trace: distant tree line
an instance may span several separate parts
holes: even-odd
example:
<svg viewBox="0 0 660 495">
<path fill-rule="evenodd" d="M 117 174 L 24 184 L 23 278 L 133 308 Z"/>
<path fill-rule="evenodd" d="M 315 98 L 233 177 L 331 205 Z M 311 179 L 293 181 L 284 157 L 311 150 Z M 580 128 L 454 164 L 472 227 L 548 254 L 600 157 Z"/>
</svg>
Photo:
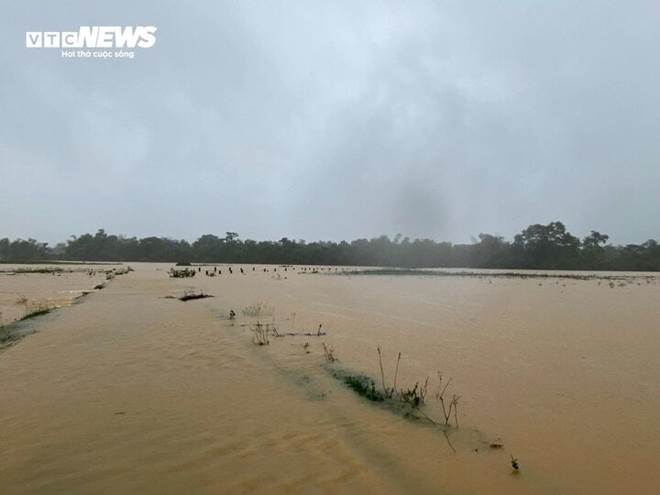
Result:
<svg viewBox="0 0 660 495">
<path fill-rule="evenodd" d="M 424 239 L 410 239 L 399 234 L 393 240 L 386 236 L 369 239 L 358 239 L 351 242 L 307 242 L 283 238 L 278 241 L 241 240 L 236 232 L 227 232 L 223 238 L 207 233 L 191 243 L 185 240 L 176 240 L 160 237 L 130 238 L 108 234 L 104 231 L 72 237 L 66 242 L 53 247 L 33 239 L 0 239 L 0 261 L 76 260 L 81 261 L 120 261 L 264 263 L 287 264 L 414 267 L 451 267 L 609 270 L 660 271 L 660 246 L 656 240 L 622 246 L 607 244 L 608 236 L 594 231 L 582 239 L 572 235 L 560 221 L 543 225 L 537 224 L 527 227 L 510 242 L 499 236 L 480 233 L 479 240 L 470 244 L 455 244 Z"/>
</svg>

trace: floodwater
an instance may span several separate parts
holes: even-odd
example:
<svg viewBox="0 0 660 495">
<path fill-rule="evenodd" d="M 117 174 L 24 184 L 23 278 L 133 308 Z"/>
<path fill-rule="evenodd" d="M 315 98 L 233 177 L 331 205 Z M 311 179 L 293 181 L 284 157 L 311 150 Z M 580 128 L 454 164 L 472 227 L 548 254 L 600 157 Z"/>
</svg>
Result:
<svg viewBox="0 0 660 495">
<path fill-rule="evenodd" d="M 253 493 L 656 494 L 660 485 L 660 284 L 657 278 L 633 278 L 623 281 L 539 278 L 393 276 L 298 274 L 296 269 L 245 267 L 211 278 L 202 273 L 187 279 L 168 279 L 169 264 L 130 264 L 136 271 L 118 277 L 74 304 L 30 321 L 39 330 L 0 352 L 0 493 Z M 441 419 L 440 405 L 433 397 L 439 372 L 452 379 L 448 393 L 459 395 L 459 429 L 443 430 L 423 421 L 411 421 L 361 397 L 331 376 L 327 369 L 337 367 L 370 375 L 381 386 L 377 347 L 381 346 L 386 382 L 392 384 L 397 354 L 401 352 L 398 387 L 411 387 L 431 376 L 424 414 Z M 58 291 L 90 289 L 97 281 L 71 274 L 60 275 L 0 275 L 0 292 L 5 307 L 25 293 L 45 297 Z M 270 338 L 270 345 L 255 346 L 251 327 L 257 322 L 274 323 L 280 332 L 313 334 Z M 173 299 L 191 287 L 216 297 L 183 302 Z M 333 349 L 337 363 L 325 364 L 322 343 Z M 244 316 L 242 309 L 262 302 L 260 316 Z M 519 473 L 512 472 L 511 456 L 519 460 Z M 320 323 L 325 335 L 315 336 Z"/>
<path fill-rule="evenodd" d="M 83 294 L 85 290 L 105 281 L 104 269 L 112 269 L 106 266 L 85 267 L 78 265 L 61 266 L 33 265 L 0 265 L 0 324 L 7 324 L 18 319 L 35 306 L 42 305 L 49 308 L 57 308 L 69 305 Z M 53 270 L 48 273 L 38 273 L 38 270 Z"/>
</svg>

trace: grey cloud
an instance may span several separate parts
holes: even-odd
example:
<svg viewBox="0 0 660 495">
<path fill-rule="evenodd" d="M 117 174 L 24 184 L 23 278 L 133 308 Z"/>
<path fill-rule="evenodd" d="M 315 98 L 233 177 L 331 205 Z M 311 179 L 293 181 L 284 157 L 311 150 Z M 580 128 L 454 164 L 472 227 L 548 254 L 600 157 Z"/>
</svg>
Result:
<svg viewBox="0 0 660 495">
<path fill-rule="evenodd" d="M 481 231 L 511 236 L 528 224 L 561 219 L 578 236 L 593 228 L 608 232 L 616 242 L 639 242 L 659 235 L 660 132 L 660 61 L 655 53 L 660 41 L 660 9 L 655 2 L 474 2 L 421 0 L 417 2 L 372 1 L 362 2 L 196 2 L 190 7 L 178 2 L 117 2 L 95 5 L 85 2 L 4 2 L 0 24 L 5 39 L 0 48 L 0 235 L 62 240 L 69 234 L 102 228 L 119 233 L 193 238 L 204 232 L 239 231 L 243 237 L 328 239 L 397 234 L 467 242 Z M 29 50 L 24 47 L 25 30 L 65 30 L 86 24 L 158 25 L 158 41 L 153 49 L 139 51 L 133 61 L 62 60 L 56 50 Z"/>
</svg>

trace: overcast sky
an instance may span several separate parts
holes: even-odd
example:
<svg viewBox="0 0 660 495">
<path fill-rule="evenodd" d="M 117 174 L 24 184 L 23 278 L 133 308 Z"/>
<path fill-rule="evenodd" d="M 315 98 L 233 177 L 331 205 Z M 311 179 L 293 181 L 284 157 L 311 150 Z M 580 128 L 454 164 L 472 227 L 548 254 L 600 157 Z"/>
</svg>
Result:
<svg viewBox="0 0 660 495">
<path fill-rule="evenodd" d="M 33 237 L 53 242 L 98 228 L 133 236 L 157 235 L 193 239 L 204 233 L 240 232 L 242 238 L 334 240 L 389 234 L 466 242 L 483 231 L 510 237 L 529 224 L 561 220 L 580 237 L 593 228 L 609 234 L 617 244 L 660 238 L 660 1 L 433 1 L 204 1 L 188 2 L 140 1 L 0 1 L 0 237 Z M 58 49 L 25 49 L 25 31 L 70 31 L 82 25 L 156 25 L 157 43 L 152 49 L 137 49 L 134 60 L 62 59 Z"/>
</svg>

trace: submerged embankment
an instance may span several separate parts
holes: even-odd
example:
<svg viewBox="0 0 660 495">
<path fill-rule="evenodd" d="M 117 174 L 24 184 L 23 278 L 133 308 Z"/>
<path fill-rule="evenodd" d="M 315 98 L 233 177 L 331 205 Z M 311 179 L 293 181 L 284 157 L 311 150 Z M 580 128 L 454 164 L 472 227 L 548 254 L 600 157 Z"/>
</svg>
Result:
<svg viewBox="0 0 660 495">
<path fill-rule="evenodd" d="M 40 265 L 36 264 L 24 265 L 5 264 L 0 266 L 0 350 L 16 343 L 25 336 L 37 331 L 38 323 L 34 320 L 49 314 L 58 309 L 69 306 L 79 301 L 89 293 L 105 288 L 106 284 L 117 276 L 127 274 L 132 269 L 128 266 L 65 264 Z"/>
</svg>

